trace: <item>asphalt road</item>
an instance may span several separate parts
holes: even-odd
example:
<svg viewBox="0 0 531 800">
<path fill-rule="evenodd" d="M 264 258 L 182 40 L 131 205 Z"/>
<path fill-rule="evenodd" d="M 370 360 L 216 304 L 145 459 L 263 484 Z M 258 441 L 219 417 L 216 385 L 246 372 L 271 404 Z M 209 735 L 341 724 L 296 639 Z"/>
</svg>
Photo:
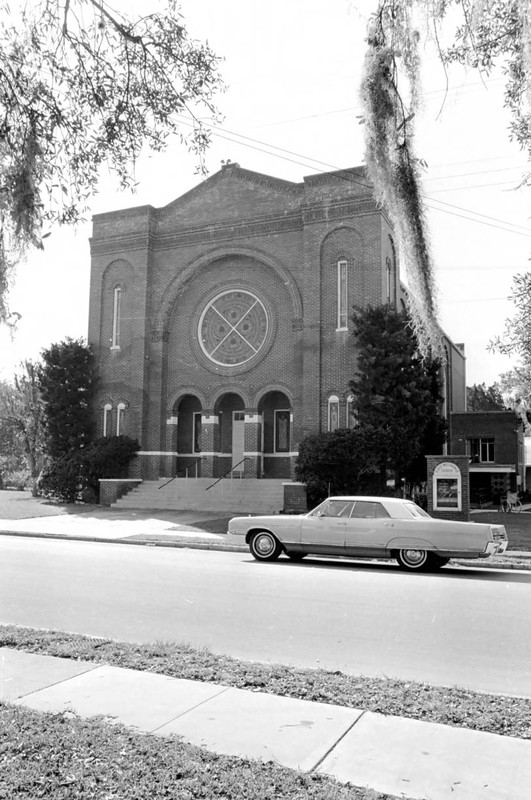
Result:
<svg viewBox="0 0 531 800">
<path fill-rule="evenodd" d="M 493 692 L 531 696 L 531 573 L 458 568 L 446 568 L 435 575 L 402 573 L 394 564 L 334 563 L 315 559 L 296 564 L 283 560 L 268 565 L 256 562 L 246 554 L 8 537 L 0 537 L 0 622 L 75 632 L 136 642 L 174 640 L 244 659 L 330 669 L 355 674 L 395 677 Z"/>
</svg>

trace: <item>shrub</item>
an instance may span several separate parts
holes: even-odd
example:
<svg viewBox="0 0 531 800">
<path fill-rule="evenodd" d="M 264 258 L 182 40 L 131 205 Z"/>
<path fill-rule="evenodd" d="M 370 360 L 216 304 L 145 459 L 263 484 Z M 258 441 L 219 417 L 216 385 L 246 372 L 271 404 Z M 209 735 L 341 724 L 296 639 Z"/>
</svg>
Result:
<svg viewBox="0 0 531 800">
<path fill-rule="evenodd" d="M 129 463 L 139 448 L 138 442 L 126 436 L 117 436 L 113 437 L 102 437 L 87 447 L 68 455 L 64 455 L 50 461 L 45 468 L 39 480 L 39 490 L 42 495 L 69 503 L 79 500 L 86 502 L 95 502 L 99 497 L 99 478 L 121 478 L 127 476 Z"/>
<path fill-rule="evenodd" d="M 329 494 L 376 494 L 375 488 L 379 485 L 378 466 L 375 461 L 374 454 L 380 432 L 372 430 L 356 429 L 339 429 L 332 432 L 310 435 L 300 443 L 295 471 L 297 478 L 306 484 L 309 505 L 314 506 Z"/>
<path fill-rule="evenodd" d="M 3 488 L 13 489 L 23 491 L 31 482 L 31 476 L 29 470 L 21 469 L 3 473 L 3 480 L 0 484 L 1 488 L 3 483 Z"/>
</svg>

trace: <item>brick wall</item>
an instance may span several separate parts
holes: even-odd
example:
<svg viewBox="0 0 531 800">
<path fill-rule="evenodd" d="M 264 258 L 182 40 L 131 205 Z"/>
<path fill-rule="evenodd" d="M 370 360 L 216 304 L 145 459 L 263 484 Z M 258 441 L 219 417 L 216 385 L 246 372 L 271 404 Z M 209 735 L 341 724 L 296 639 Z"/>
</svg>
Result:
<svg viewBox="0 0 531 800">
<path fill-rule="evenodd" d="M 457 454 L 466 454 L 467 439 L 494 439 L 494 459 L 496 463 L 501 464 L 515 465 L 518 460 L 518 443 L 521 436 L 521 426 L 515 413 L 510 411 L 507 412 L 482 412 L 452 413 L 451 418 L 451 429 L 450 452 Z"/>
</svg>

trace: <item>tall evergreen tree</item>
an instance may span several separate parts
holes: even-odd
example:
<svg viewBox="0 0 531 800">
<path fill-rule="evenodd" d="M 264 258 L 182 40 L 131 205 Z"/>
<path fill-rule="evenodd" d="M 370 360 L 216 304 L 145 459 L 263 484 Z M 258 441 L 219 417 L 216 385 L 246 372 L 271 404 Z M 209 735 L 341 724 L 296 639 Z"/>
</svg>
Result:
<svg viewBox="0 0 531 800">
<path fill-rule="evenodd" d="M 358 352 L 357 374 L 349 384 L 354 397 L 353 409 L 360 427 L 380 432 L 377 460 L 380 473 L 380 489 L 384 489 L 389 471 L 393 474 L 397 486 L 403 477 L 415 482 L 425 479 L 425 454 L 441 452 L 445 436 L 446 424 L 440 413 L 441 396 L 439 378 L 440 362 L 435 359 L 422 358 L 419 352 L 417 340 L 409 319 L 404 312 L 398 312 L 388 306 L 357 308 L 353 315 L 355 341 Z"/>
<path fill-rule="evenodd" d="M 51 345 L 49 349 L 42 351 L 43 363 L 39 373 L 39 382 L 43 402 L 46 455 L 54 459 L 70 454 L 87 446 L 92 440 L 94 432 L 94 424 L 91 412 L 91 404 L 95 387 L 94 359 L 91 350 L 81 339 L 75 340 L 68 338 L 63 342 Z"/>
</svg>

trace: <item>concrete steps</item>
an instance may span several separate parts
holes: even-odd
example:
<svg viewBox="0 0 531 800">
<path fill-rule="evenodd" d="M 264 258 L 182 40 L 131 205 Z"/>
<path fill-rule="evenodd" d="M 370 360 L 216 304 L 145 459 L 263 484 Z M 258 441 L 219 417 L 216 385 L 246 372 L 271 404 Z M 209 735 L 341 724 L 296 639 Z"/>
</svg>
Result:
<svg viewBox="0 0 531 800">
<path fill-rule="evenodd" d="M 176 478 L 168 484 L 169 478 L 164 478 L 157 481 L 145 481 L 136 488 L 113 504 L 114 508 L 129 509 L 190 510 L 217 511 L 232 513 L 240 512 L 269 514 L 278 512 L 283 508 L 284 502 L 283 482 L 287 479 L 223 479 L 213 486 L 215 478 Z"/>
</svg>

